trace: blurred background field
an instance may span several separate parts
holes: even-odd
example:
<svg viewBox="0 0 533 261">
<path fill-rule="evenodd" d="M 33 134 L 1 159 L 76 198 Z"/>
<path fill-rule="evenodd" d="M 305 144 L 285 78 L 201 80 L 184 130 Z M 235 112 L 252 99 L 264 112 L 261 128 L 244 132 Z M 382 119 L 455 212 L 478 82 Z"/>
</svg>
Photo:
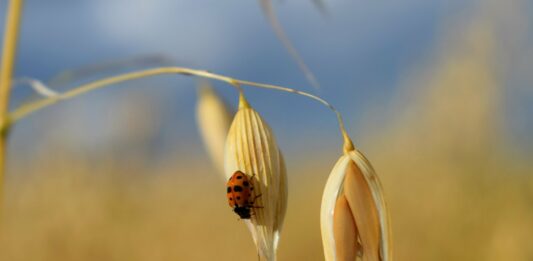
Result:
<svg viewBox="0 0 533 261">
<path fill-rule="evenodd" d="M 401 3 L 366 1 L 327 1 L 329 17 L 322 17 L 309 0 L 274 3 L 289 36 L 323 86 L 318 93 L 337 106 L 346 119 L 356 144 L 370 159 L 381 178 L 391 210 L 396 260 L 533 260 L 533 93 L 532 1 L 432 1 L 410 0 Z M 207 157 L 198 134 L 194 115 L 195 81 L 187 78 L 166 76 L 136 82 L 90 94 L 37 113 L 19 124 L 11 132 L 9 163 L 3 204 L 0 240 L 0 260 L 256 260 L 256 254 L 249 233 L 226 204 L 224 181 Z M 154 53 L 163 56 L 166 63 L 205 69 L 235 77 L 313 91 L 272 32 L 256 2 L 198 1 L 130 1 L 126 9 L 124 1 L 47 1 L 27 0 L 16 75 L 49 80 L 60 71 Z M 247 91 L 250 102 L 271 125 L 286 158 L 289 177 L 289 207 L 279 250 L 279 260 L 323 260 L 319 223 L 321 193 L 329 172 L 342 150 L 333 114 L 313 102 L 299 97 L 252 89 Z M 236 94 L 231 88 L 215 83 L 217 90 L 232 106 L 236 104 Z M 29 90 L 17 86 L 14 106 L 27 100 Z M 134 65 L 97 74 L 93 78 L 146 66 Z M 0 5 L 3 22 L 5 0 Z"/>
</svg>

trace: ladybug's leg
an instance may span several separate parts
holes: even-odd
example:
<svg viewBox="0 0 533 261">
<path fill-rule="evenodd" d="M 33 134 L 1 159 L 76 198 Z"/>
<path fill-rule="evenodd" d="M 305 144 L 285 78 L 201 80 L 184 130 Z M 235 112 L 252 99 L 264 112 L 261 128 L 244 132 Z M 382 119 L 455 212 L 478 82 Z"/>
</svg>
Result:
<svg viewBox="0 0 533 261">
<path fill-rule="evenodd" d="M 262 194 L 258 194 L 260 195 L 256 195 L 254 198 L 254 201 L 258 198 L 262 196 Z"/>
<path fill-rule="evenodd" d="M 257 198 L 261 197 L 263 195 L 261 194 L 257 195 L 256 195 L 252 201 L 249 203 L 253 204 Z"/>
<path fill-rule="evenodd" d="M 257 194 L 251 202 L 250 201 L 249 207 L 252 208 L 263 208 L 263 206 L 255 206 L 253 205 L 257 198 L 258 198 L 263 195 L 261 194 L 258 195 Z"/>
</svg>

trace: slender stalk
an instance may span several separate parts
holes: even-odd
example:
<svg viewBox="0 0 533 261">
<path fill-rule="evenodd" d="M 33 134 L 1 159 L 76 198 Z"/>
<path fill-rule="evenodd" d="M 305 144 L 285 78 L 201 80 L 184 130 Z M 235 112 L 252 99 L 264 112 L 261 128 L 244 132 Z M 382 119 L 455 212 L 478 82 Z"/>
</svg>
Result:
<svg viewBox="0 0 533 261">
<path fill-rule="evenodd" d="M 19 30 L 20 20 L 23 2 L 22 0 L 11 0 L 7 11 L 2 54 L 0 69 L 0 123 L 6 122 L 9 103 L 11 81 L 14 68 L 14 63 L 15 59 L 17 42 Z M 6 158 L 7 132 L 7 128 L 2 128 L 0 132 L 0 198 L 3 193 L 3 184 Z"/>
<path fill-rule="evenodd" d="M 161 68 L 149 69 L 123 74 L 106 78 L 76 87 L 69 91 L 46 99 L 39 100 L 35 102 L 24 105 L 12 112 L 2 128 L 7 128 L 11 124 L 18 121 L 30 114 L 37 111 L 63 100 L 66 100 L 82 94 L 114 84 L 146 77 L 165 74 L 175 74 L 192 75 L 200 77 L 222 81 L 230 84 L 240 90 L 240 85 L 276 90 L 301 95 L 310 98 L 319 102 L 327 107 L 335 113 L 337 118 L 340 130 L 344 140 L 344 152 L 354 150 L 353 144 L 346 131 L 344 123 L 341 115 L 335 107 L 320 97 L 304 92 L 293 89 L 275 85 L 265 84 L 236 79 L 221 75 L 212 73 L 205 71 L 179 67 L 159 67 Z"/>
<path fill-rule="evenodd" d="M 318 90 L 320 89 L 320 85 L 312 72 L 306 64 L 303 59 L 298 52 L 289 39 L 277 17 L 272 5 L 272 0 L 261 0 L 260 3 L 266 17 L 269 21 L 276 35 L 285 47 L 291 56 L 305 76 L 308 81 L 314 88 Z"/>
</svg>

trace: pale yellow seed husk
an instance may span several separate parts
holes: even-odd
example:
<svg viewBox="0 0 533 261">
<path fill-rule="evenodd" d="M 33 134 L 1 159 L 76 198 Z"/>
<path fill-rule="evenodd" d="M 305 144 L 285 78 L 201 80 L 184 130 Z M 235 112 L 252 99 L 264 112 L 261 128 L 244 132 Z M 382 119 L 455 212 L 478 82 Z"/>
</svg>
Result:
<svg viewBox="0 0 533 261">
<path fill-rule="evenodd" d="M 229 130 L 233 113 L 229 107 L 213 89 L 209 83 L 204 80 L 201 84 L 196 111 L 197 121 L 203 142 L 213 163 L 222 175 L 224 174 L 224 157 L 225 143 L 228 131 Z"/>
<path fill-rule="evenodd" d="M 379 253 L 380 243 L 379 245 L 380 235 L 379 233 L 380 229 L 377 211 L 377 207 L 374 201 L 369 187 L 361 171 L 353 161 L 349 161 L 346 170 L 343 189 L 344 189 L 344 194 L 350 207 L 354 219 L 358 225 L 359 234 L 363 253 L 363 260 L 374 261 L 380 260 Z"/>
<path fill-rule="evenodd" d="M 341 195 L 337 200 L 335 206 L 335 210 L 333 216 L 333 231 L 335 242 L 343 242 L 343 244 L 336 244 L 336 249 L 337 260 L 346 261 L 355 261 L 359 249 L 353 246 L 358 246 L 358 233 L 356 225 L 350 208 L 347 200 L 345 196 Z"/>
<path fill-rule="evenodd" d="M 279 201 L 277 213 L 278 217 L 274 226 L 278 231 L 282 230 L 284 220 L 287 208 L 288 188 L 287 180 L 286 167 L 285 161 L 281 151 L 278 150 L 279 154 L 280 164 L 280 183 L 279 198 L 284 200 Z M 278 245 L 277 241 L 273 245 Z M 279 236 L 275 239 L 279 240 Z"/>
<path fill-rule="evenodd" d="M 388 211 L 383 195 L 381 185 L 372 167 L 366 158 L 355 149 L 344 154 L 335 165 L 326 184 L 322 201 L 321 218 L 321 227 L 325 257 L 327 261 L 345 260 L 342 253 L 337 253 L 339 248 L 345 249 L 352 248 L 357 252 L 358 244 L 354 244 L 349 240 L 336 240 L 335 231 L 339 231 L 342 224 L 336 223 L 340 219 L 335 220 L 335 214 L 337 203 L 340 197 L 346 197 L 353 218 L 357 227 L 356 232 L 362 247 L 362 259 L 372 261 L 392 261 L 391 235 Z M 349 232 L 350 224 L 346 224 Z"/>
<path fill-rule="evenodd" d="M 254 205 L 263 207 L 253 209 L 254 214 L 251 219 L 246 221 L 260 255 L 265 260 L 276 260 L 276 252 L 287 203 L 287 185 L 285 168 L 283 159 L 280 153 L 274 136 L 270 128 L 254 109 L 252 109 L 241 94 L 238 111 L 235 116 L 227 137 L 225 153 L 225 170 L 226 178 L 231 177 L 235 171 L 239 170 L 251 176 L 253 175 L 254 195 L 261 195 L 256 201 Z"/>
<path fill-rule="evenodd" d="M 379 222 L 379 234 L 380 232 L 379 251 L 381 260 L 386 261 L 392 261 L 393 257 L 392 234 L 389 211 L 384 196 L 384 194 L 381 183 L 374 169 L 366 157 L 358 150 L 354 150 L 349 153 L 351 158 L 360 170 L 364 177 L 370 191 L 376 207 L 377 215 Z"/>
<path fill-rule="evenodd" d="M 350 160 L 349 156 L 345 155 L 338 160 L 328 178 L 323 194 L 321 206 L 321 213 L 320 217 L 321 223 L 321 231 L 324 251 L 325 259 L 327 261 L 337 261 L 336 246 L 336 242 L 334 234 L 334 213 L 336 204 L 340 194 L 344 179 L 345 171 L 347 164 Z"/>
</svg>

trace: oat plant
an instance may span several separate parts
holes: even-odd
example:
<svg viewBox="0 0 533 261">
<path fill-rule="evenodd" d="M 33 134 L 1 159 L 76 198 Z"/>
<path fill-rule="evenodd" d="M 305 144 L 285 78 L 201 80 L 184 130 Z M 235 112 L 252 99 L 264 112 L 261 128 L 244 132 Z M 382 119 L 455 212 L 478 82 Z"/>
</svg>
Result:
<svg viewBox="0 0 533 261">
<path fill-rule="evenodd" d="M 246 82 L 252 86 L 293 93 L 316 100 L 330 109 L 336 114 L 344 143 L 343 154 L 334 167 L 327 182 L 323 195 L 321 215 L 321 227 L 325 257 L 326 260 L 355 260 L 358 256 L 365 260 L 392 260 L 391 232 L 388 212 L 379 180 L 372 166 L 362 153 L 355 148 L 351 139 L 345 129 L 341 115 L 330 103 L 315 95 L 284 87 Z M 260 192 L 266 194 L 260 202 L 269 206 L 256 210 L 257 216 L 245 221 L 251 233 L 260 255 L 266 260 L 274 260 L 285 211 L 287 198 L 286 172 L 282 157 L 271 129 L 250 105 L 241 91 L 239 101 L 239 108 L 227 136 L 225 154 L 225 174 L 227 179 L 237 170 L 258 175 Z M 225 132 L 220 124 L 199 125 L 202 132 Z M 203 114 L 199 114 L 199 122 L 203 122 Z M 205 140 L 206 146 L 210 147 L 210 140 Z M 200 104 L 205 103 L 201 95 Z M 212 123 L 221 122 L 218 118 Z"/>
<path fill-rule="evenodd" d="M 0 183 L 3 179 L 3 171 L 5 163 L 5 146 L 8 130 L 19 121 L 30 115 L 57 103 L 72 99 L 86 93 L 137 79 L 162 75 L 184 75 L 225 82 L 236 89 L 239 96 L 238 109 L 234 116 L 231 110 L 208 88 L 201 92 L 198 113 L 199 122 L 206 144 L 210 149 L 212 157 L 227 180 L 236 170 L 252 175 L 259 208 L 254 208 L 252 217 L 244 221 L 251 233 L 259 255 L 262 260 L 276 260 L 276 254 L 287 206 L 288 191 L 287 184 L 287 174 L 283 157 L 273 131 L 260 115 L 245 98 L 243 87 L 261 88 L 304 96 L 319 102 L 335 113 L 343 140 L 343 154 L 332 171 L 325 188 L 322 201 L 321 222 L 325 259 L 329 261 L 338 260 L 354 260 L 358 256 L 370 261 L 392 261 L 391 241 L 388 214 L 381 187 L 376 174 L 368 161 L 355 147 L 345 128 L 341 114 L 328 102 L 317 96 L 291 88 L 242 80 L 202 70 L 180 67 L 162 67 L 131 72 L 104 78 L 81 85 L 64 92 L 52 92 L 37 80 L 30 82 L 43 92 L 48 94 L 34 101 L 26 103 L 11 111 L 7 111 L 10 91 L 22 0 L 10 0 L 3 47 L 0 87 L 0 129 L 2 134 L 0 138 Z"/>
</svg>

